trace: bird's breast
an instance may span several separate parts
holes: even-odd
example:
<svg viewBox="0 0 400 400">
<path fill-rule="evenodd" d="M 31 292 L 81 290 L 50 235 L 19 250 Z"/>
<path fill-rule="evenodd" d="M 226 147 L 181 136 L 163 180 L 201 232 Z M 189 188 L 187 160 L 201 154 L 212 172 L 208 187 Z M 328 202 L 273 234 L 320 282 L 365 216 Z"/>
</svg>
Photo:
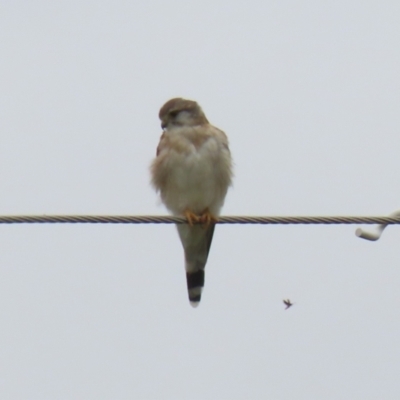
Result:
<svg viewBox="0 0 400 400">
<path fill-rule="evenodd" d="M 222 205 L 230 180 L 229 176 L 225 183 L 221 179 L 221 175 L 230 168 L 226 164 L 230 162 L 229 157 L 229 152 L 221 146 L 213 136 L 205 134 L 199 135 L 181 134 L 171 138 L 169 153 L 166 159 L 167 177 L 165 185 L 161 193 L 164 202 L 169 209 L 175 213 L 181 213 L 188 209 L 194 212 L 199 213 L 203 212 L 206 208 L 213 209 L 216 214 Z"/>
</svg>

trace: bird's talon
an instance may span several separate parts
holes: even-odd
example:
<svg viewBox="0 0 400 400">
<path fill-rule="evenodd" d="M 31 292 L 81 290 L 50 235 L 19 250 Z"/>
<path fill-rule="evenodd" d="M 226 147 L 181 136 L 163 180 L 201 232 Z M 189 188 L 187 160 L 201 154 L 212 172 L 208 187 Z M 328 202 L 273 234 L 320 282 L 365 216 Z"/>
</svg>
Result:
<svg viewBox="0 0 400 400">
<path fill-rule="evenodd" d="M 201 218 L 197 215 L 190 211 L 186 211 L 184 214 L 187 220 L 189 225 L 192 226 L 196 223 L 201 221 Z"/>
<path fill-rule="evenodd" d="M 207 210 L 207 211 L 203 213 L 200 217 L 200 222 L 206 227 L 207 227 L 211 224 L 214 224 L 218 222 L 217 218 L 213 215 Z"/>
</svg>

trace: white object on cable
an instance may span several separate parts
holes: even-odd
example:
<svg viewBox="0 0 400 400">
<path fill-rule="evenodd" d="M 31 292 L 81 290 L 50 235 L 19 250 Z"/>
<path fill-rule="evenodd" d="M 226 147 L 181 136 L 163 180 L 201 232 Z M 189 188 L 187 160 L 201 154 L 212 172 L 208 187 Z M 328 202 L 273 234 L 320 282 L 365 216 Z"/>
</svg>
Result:
<svg viewBox="0 0 400 400">
<path fill-rule="evenodd" d="M 357 229 L 355 233 L 358 237 L 368 240 L 372 241 L 376 241 L 381 237 L 382 233 L 387 226 L 389 224 L 379 224 L 375 232 L 367 232 L 360 228 Z M 390 214 L 390 217 L 400 217 L 400 210 Z"/>
</svg>

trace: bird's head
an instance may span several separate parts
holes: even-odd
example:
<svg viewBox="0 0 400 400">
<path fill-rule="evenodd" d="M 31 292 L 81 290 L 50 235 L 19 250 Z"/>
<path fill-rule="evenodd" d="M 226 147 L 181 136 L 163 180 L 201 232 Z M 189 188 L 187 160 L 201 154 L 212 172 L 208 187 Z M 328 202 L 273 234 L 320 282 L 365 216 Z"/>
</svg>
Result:
<svg viewBox="0 0 400 400">
<path fill-rule="evenodd" d="M 159 113 L 159 117 L 161 121 L 161 126 L 163 129 L 167 129 L 171 127 L 182 126 L 194 126 L 209 123 L 204 113 L 200 107 L 197 102 L 180 98 L 175 98 L 166 102 L 161 108 Z"/>
</svg>

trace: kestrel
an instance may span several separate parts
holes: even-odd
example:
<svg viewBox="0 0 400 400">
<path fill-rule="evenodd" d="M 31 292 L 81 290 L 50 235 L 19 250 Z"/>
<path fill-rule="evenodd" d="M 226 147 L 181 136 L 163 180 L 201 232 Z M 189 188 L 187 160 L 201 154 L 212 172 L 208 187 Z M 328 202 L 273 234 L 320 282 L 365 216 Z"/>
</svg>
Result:
<svg viewBox="0 0 400 400">
<path fill-rule="evenodd" d="M 191 305 L 195 307 L 199 304 L 204 283 L 204 270 L 207 260 L 213 236 L 216 221 L 224 202 L 227 191 L 232 182 L 232 164 L 227 137 L 224 132 L 210 124 L 200 106 L 194 101 L 178 98 L 174 98 L 165 103 L 160 110 L 159 116 L 163 130 L 157 150 L 157 155 L 151 166 L 152 184 L 156 190 L 160 192 L 162 201 L 170 212 L 175 216 L 187 217 L 188 224 L 177 224 L 177 228 L 184 250 L 188 294 Z"/>
</svg>

